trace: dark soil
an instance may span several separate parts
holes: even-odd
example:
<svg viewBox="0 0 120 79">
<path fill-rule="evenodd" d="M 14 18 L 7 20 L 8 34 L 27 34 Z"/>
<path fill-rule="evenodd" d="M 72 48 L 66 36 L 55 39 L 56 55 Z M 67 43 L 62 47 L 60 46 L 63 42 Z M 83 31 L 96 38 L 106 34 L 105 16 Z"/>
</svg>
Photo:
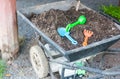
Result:
<svg viewBox="0 0 120 79">
<path fill-rule="evenodd" d="M 92 44 L 91 43 L 99 41 L 104 39 L 109 38 L 116 35 L 120 34 L 120 32 L 116 27 L 112 21 L 105 17 L 101 15 L 96 12 L 92 11 L 93 10 L 82 9 L 78 11 L 77 10 L 76 12 L 74 7 L 70 8 L 69 10 L 65 11 L 52 9 L 43 13 L 39 14 L 34 14 L 32 15 L 30 20 L 44 33 L 48 36 L 54 41 L 66 50 L 69 50 L 80 47 L 82 46 L 83 38 L 84 40 L 83 30 L 85 29 L 90 30 L 94 32 L 93 36 L 90 39 L 89 37 L 89 41 L 88 44 Z M 60 37 L 57 32 L 57 28 L 60 27 L 67 27 L 65 26 L 69 23 L 71 23 L 77 20 L 80 15 L 85 15 L 87 19 L 87 21 L 85 25 L 79 25 L 73 28 L 70 32 L 72 37 L 78 41 L 78 44 L 76 45 L 72 45 L 70 41 L 68 39 Z"/>
</svg>

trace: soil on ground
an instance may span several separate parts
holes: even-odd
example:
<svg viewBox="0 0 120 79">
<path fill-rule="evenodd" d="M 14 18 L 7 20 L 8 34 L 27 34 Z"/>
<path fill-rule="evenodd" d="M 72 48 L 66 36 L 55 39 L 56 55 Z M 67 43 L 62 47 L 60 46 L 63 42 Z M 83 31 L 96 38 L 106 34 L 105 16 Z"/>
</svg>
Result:
<svg viewBox="0 0 120 79">
<path fill-rule="evenodd" d="M 66 50 L 69 50 L 83 46 L 82 45 L 82 43 L 84 39 L 83 30 L 86 29 L 94 32 L 94 33 L 91 38 L 89 38 L 88 44 L 92 44 L 91 43 L 99 41 L 103 39 L 109 38 L 116 35 L 120 34 L 120 32 L 116 27 L 112 21 L 105 17 L 99 14 L 98 13 L 91 10 L 85 9 L 80 9 L 79 11 L 75 11 L 75 8 L 73 7 L 66 11 L 64 11 L 57 9 L 52 9 L 43 13 L 39 14 L 33 14 L 31 17 L 31 21 L 44 33 L 48 36 L 54 41 Z M 66 38 L 61 37 L 57 32 L 57 29 L 60 27 L 67 27 L 65 26 L 69 23 L 72 23 L 76 21 L 80 15 L 85 15 L 87 19 L 87 22 L 83 25 L 78 25 L 71 29 L 70 31 L 70 35 L 76 40 L 77 40 L 78 44 L 76 45 L 72 45 L 72 43 Z"/>
</svg>

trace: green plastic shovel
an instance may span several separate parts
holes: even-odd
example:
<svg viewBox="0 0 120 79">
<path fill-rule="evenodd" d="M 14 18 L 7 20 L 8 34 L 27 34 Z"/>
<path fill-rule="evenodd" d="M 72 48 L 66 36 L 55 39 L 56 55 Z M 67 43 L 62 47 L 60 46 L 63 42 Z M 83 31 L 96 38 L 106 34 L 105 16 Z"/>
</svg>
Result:
<svg viewBox="0 0 120 79">
<path fill-rule="evenodd" d="M 83 15 L 81 15 L 76 22 L 69 24 L 66 26 L 66 32 L 69 32 L 71 28 L 72 28 L 78 25 L 78 24 L 82 24 L 80 25 L 85 24 L 86 20 L 86 17 Z"/>
</svg>

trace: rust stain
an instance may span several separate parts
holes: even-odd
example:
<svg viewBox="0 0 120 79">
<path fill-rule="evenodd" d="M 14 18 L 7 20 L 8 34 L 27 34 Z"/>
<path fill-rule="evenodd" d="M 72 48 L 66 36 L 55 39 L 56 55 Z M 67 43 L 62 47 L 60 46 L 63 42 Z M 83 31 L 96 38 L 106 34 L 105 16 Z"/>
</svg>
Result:
<svg viewBox="0 0 120 79">
<path fill-rule="evenodd" d="M 19 49 L 18 36 L 17 18 L 16 15 L 16 0 L 0 0 L 0 9 L 1 13 L 0 18 L 0 45 L 1 53 L 0 51 L 2 58 L 8 58 L 8 59 L 15 56 L 15 53 L 16 55 Z"/>
</svg>

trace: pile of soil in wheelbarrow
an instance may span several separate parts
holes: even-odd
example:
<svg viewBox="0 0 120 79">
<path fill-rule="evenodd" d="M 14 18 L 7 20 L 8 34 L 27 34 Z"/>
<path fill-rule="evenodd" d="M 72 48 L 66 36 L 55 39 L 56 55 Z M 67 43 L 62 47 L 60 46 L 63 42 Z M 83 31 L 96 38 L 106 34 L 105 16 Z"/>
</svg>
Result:
<svg viewBox="0 0 120 79">
<path fill-rule="evenodd" d="M 86 29 L 94 32 L 94 34 L 89 38 L 88 43 L 89 44 L 105 39 L 109 38 L 116 35 L 120 34 L 120 30 L 117 28 L 116 27 L 112 21 L 105 17 L 99 14 L 98 13 L 91 10 L 85 9 L 80 9 L 79 11 L 75 11 L 75 8 L 73 7 L 72 6 L 69 10 L 65 11 L 64 11 L 57 9 L 52 9 L 43 13 L 39 14 L 32 14 L 32 16 L 30 18 L 31 21 L 44 33 L 49 37 L 63 48 L 66 50 L 69 50 L 83 46 L 82 45 L 82 43 L 84 39 L 83 30 Z M 65 26 L 69 23 L 72 23 L 76 21 L 80 15 L 85 15 L 87 19 L 87 22 L 83 25 L 78 25 L 71 29 L 70 32 L 71 37 L 73 37 L 76 41 L 77 39 L 78 44 L 77 45 L 73 45 L 68 39 L 64 37 L 64 38 L 60 36 L 59 35 L 57 31 L 58 28 L 61 27 L 67 27 Z"/>
</svg>

